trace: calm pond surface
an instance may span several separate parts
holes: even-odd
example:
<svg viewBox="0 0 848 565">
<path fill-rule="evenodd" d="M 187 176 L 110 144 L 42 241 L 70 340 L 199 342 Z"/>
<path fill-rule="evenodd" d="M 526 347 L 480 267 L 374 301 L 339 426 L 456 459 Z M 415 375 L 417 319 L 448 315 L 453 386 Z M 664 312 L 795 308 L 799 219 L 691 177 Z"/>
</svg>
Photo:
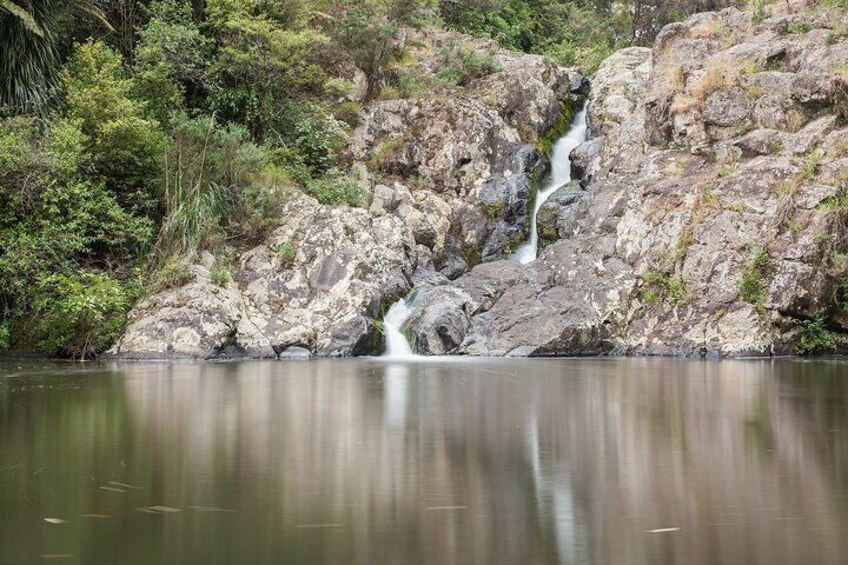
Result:
<svg viewBox="0 0 848 565">
<path fill-rule="evenodd" d="M 848 564 L 848 364 L 844 361 L 796 361 L 694 362 L 673 360 L 435 361 L 406 363 L 362 360 L 294 363 L 69 365 L 6 362 L 0 365 L 0 564 L 56 563 L 137 564 L 367 564 L 382 565 L 687 564 Z"/>
</svg>

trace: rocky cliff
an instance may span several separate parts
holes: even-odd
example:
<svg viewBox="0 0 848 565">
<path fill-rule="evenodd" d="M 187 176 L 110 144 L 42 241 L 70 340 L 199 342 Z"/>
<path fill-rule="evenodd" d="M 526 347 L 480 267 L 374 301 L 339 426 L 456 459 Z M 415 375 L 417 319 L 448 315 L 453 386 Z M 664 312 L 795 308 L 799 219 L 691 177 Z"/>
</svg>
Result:
<svg viewBox="0 0 848 565">
<path fill-rule="evenodd" d="M 737 356 L 790 353 L 814 321 L 829 340 L 846 328 L 848 177 L 848 20 L 844 11 L 785 1 L 749 13 L 733 9 L 698 15 L 663 29 L 653 48 L 627 48 L 607 60 L 592 81 L 589 111 L 591 139 L 572 154 L 576 182 L 555 194 L 539 215 L 542 251 L 538 260 L 526 267 L 508 259 L 512 247 L 526 237 L 529 204 L 544 161 L 535 146 L 583 84 L 579 73 L 558 69 L 536 57 L 498 52 L 502 71 L 458 90 L 414 100 L 381 101 L 370 106 L 351 143 L 352 154 L 361 162 L 373 194 L 370 210 L 329 209 L 303 197 L 290 204 L 281 226 L 266 244 L 242 256 L 237 280 L 226 288 L 215 287 L 200 264 L 196 282 L 149 299 L 137 308 L 116 353 L 125 357 L 214 356 L 235 352 L 252 356 L 305 355 L 356 355 L 375 351 L 380 329 L 374 321 L 389 302 L 417 286 L 418 306 L 406 329 L 421 353 L 510 356 L 629 354 Z"/>
</svg>

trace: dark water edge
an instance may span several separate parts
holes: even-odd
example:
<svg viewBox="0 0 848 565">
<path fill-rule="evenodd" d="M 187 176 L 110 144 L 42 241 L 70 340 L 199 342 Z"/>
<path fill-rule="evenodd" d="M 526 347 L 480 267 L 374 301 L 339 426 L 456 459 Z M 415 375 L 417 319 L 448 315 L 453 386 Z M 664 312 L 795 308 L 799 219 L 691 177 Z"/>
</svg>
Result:
<svg viewBox="0 0 848 565">
<path fill-rule="evenodd" d="M 779 564 L 848 562 L 848 360 L 836 358 L 823 360 L 773 359 L 716 362 L 669 359 L 503 360 L 468 359 L 394 363 L 376 359 L 295 362 L 74 364 L 25 361 L 0 361 L 0 563 L 209 564 L 219 563 L 366 564 Z"/>
</svg>

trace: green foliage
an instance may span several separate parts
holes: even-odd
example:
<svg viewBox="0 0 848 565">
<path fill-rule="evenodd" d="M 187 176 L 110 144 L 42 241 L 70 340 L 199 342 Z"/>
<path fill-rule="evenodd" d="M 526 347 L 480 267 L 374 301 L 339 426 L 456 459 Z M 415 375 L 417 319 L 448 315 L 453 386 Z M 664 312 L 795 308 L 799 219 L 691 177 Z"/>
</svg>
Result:
<svg viewBox="0 0 848 565">
<path fill-rule="evenodd" d="M 54 334 L 44 338 L 45 327 L 36 323 L 47 315 L 51 303 L 63 304 L 87 320 L 92 318 L 74 303 L 76 283 L 83 284 L 89 279 L 77 274 L 82 270 L 129 264 L 150 244 L 153 233 L 153 221 L 122 207 L 115 196 L 98 179 L 87 175 L 92 156 L 86 153 L 87 139 L 74 121 L 59 121 L 44 132 L 35 120 L 18 118 L 4 121 L 0 130 L 0 198 L 5 204 L 0 213 L 0 306 L 12 345 L 35 346 L 43 343 L 51 345 L 51 351 L 73 355 L 86 355 L 101 348 L 103 341 L 93 338 L 85 323 L 71 320 L 63 327 L 61 339 Z M 92 274 L 93 293 L 103 291 L 108 283 Z M 113 286 L 121 286 L 121 280 L 105 275 Z M 101 309 L 104 316 L 112 310 L 99 303 L 94 306 Z M 127 280 L 131 274 L 125 271 L 120 277 Z"/>
<path fill-rule="evenodd" d="M 53 19 L 49 3 L 44 1 L 34 2 L 30 9 L 23 9 L 24 4 L 18 5 L 8 0 L 4 0 L 0 7 L 0 75 L 3 78 L 0 87 L 0 115 L 20 114 L 37 110 L 48 104 L 58 86 L 59 55 L 52 27 Z"/>
<path fill-rule="evenodd" d="M 316 63 L 314 53 L 327 39 L 316 30 L 299 26 L 303 11 L 300 6 L 284 3 L 275 4 L 276 10 L 270 3 L 247 0 L 209 0 L 207 7 L 208 26 L 215 35 L 218 47 L 216 57 L 209 68 L 213 86 L 208 105 L 224 121 L 232 121 L 246 125 L 255 137 L 261 137 L 273 131 L 286 131 L 276 122 L 281 113 L 297 94 L 320 90 L 326 76 L 322 68 Z"/>
<path fill-rule="evenodd" d="M 210 271 L 210 278 L 213 284 L 220 286 L 225 286 L 233 280 L 230 268 L 228 265 L 216 261 Z"/>
<path fill-rule="evenodd" d="M 682 278 L 665 273 L 649 270 L 642 274 L 643 286 L 641 292 L 642 298 L 645 303 L 652 305 L 665 301 L 673 304 L 681 301 L 685 295 L 685 288 Z"/>
<path fill-rule="evenodd" d="M 293 263 L 296 256 L 296 252 L 294 246 L 290 242 L 286 242 L 275 248 L 272 249 L 274 252 L 279 254 L 281 261 L 284 266 L 289 266 Z"/>
<path fill-rule="evenodd" d="M 321 204 L 330 205 L 345 205 L 353 207 L 360 207 L 365 205 L 366 193 L 358 181 L 349 174 L 339 170 L 332 170 L 320 178 L 310 181 L 305 188 L 306 192 L 318 200 Z"/>
<path fill-rule="evenodd" d="M 146 290 L 148 294 L 156 294 L 172 288 L 177 288 L 189 284 L 195 280 L 195 275 L 190 266 L 185 260 L 173 260 L 167 262 L 155 271 L 147 281 Z"/>
<path fill-rule="evenodd" d="M 377 145 L 373 150 L 369 160 L 369 168 L 374 171 L 386 172 L 390 172 L 392 162 L 406 149 L 407 145 L 405 141 L 401 139 L 388 139 Z"/>
<path fill-rule="evenodd" d="M 37 297 L 34 307 L 37 317 L 34 332 L 40 350 L 79 359 L 90 358 L 105 350 L 115 342 L 123 330 L 126 320 L 125 314 L 134 297 L 132 291 L 107 275 L 83 272 L 71 274 L 54 274 L 41 279 L 36 286 Z"/>
<path fill-rule="evenodd" d="M 743 268 L 742 275 L 738 282 L 739 298 L 744 301 L 752 304 L 761 310 L 764 306 L 767 288 L 775 274 L 776 266 L 770 256 L 764 251 L 761 250 L 756 252 L 750 262 Z"/>
<path fill-rule="evenodd" d="M 204 36 L 193 16 L 191 5 L 177 0 L 160 0 L 150 5 L 151 18 L 145 27 L 140 30 L 138 45 L 136 49 L 135 77 L 139 94 L 149 103 L 158 119 L 166 123 L 177 110 L 186 108 L 187 97 L 198 103 L 200 95 L 208 89 L 207 73 L 211 62 L 214 43 L 211 38 Z"/>
<path fill-rule="evenodd" d="M 278 119 L 278 125 L 281 129 L 277 142 L 287 149 L 287 158 L 282 160 L 282 164 L 287 165 L 294 169 L 304 168 L 308 175 L 314 178 L 322 175 L 339 165 L 339 152 L 345 145 L 348 138 L 343 126 L 332 114 L 319 105 L 312 103 L 289 104 L 285 109 L 285 113 Z"/>
<path fill-rule="evenodd" d="M 381 88 L 386 67 L 393 61 L 397 54 L 394 42 L 394 37 L 398 30 L 398 23 L 388 18 L 379 2 L 350 2 L 345 6 L 345 10 L 334 19 L 332 32 L 334 40 L 347 51 L 358 68 L 364 72 L 367 78 L 366 100 L 370 100 L 376 98 Z"/>
<path fill-rule="evenodd" d="M 486 51 L 479 51 L 471 47 L 459 44 L 454 44 L 444 48 L 438 56 L 440 66 L 436 74 L 444 81 L 455 86 L 465 86 L 472 81 L 503 70 L 492 52 Z"/>
<path fill-rule="evenodd" d="M 795 350 L 798 355 L 805 356 L 817 355 L 827 353 L 832 353 L 836 348 L 836 340 L 834 336 L 828 329 L 823 318 L 820 317 L 813 320 L 802 322 L 795 346 Z"/>
<path fill-rule="evenodd" d="M 811 180 L 815 178 L 818 174 L 822 163 L 823 155 L 820 151 L 817 150 L 812 152 L 804 162 L 802 172 L 802 176 L 804 179 Z"/>
<path fill-rule="evenodd" d="M 351 101 L 347 101 L 340 104 L 334 109 L 333 114 L 334 118 L 340 122 L 344 123 L 354 128 L 361 124 L 362 116 L 362 106 L 359 102 Z"/>
<path fill-rule="evenodd" d="M 762 23 L 763 21 L 771 16 L 771 13 L 767 6 L 770 2 L 770 0 L 753 0 L 753 16 L 752 20 L 755 25 Z"/>
<path fill-rule="evenodd" d="M 79 46 L 63 74 L 67 95 L 67 116 L 77 124 L 89 143 L 86 148 L 95 176 L 102 180 L 123 206 L 147 214 L 152 214 L 157 206 L 154 201 L 156 182 L 161 173 L 161 165 L 166 143 L 164 133 L 156 121 L 148 118 L 146 106 L 132 95 L 136 89 L 134 81 L 126 76 L 120 56 L 100 42 L 88 42 Z"/>
<path fill-rule="evenodd" d="M 165 218 L 154 252 L 158 265 L 188 257 L 201 248 L 213 248 L 217 242 L 233 239 L 252 241 L 263 236 L 280 212 L 291 191 L 291 181 L 283 169 L 276 166 L 267 150 L 252 143 L 246 129 L 233 124 L 220 126 L 212 119 L 183 117 L 177 117 L 173 144 L 166 160 L 165 171 Z"/>
</svg>

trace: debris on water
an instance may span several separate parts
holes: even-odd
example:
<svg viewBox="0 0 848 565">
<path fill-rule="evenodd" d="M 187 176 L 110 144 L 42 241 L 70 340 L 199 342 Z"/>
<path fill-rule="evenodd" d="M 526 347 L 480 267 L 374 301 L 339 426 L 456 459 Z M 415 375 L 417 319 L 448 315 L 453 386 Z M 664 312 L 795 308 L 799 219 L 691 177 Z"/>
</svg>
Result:
<svg viewBox="0 0 848 565">
<path fill-rule="evenodd" d="M 137 508 L 137 510 L 148 513 L 157 514 L 170 514 L 179 513 L 183 511 L 181 509 L 158 505 L 154 505 L 156 506 L 142 507 Z"/>
<path fill-rule="evenodd" d="M 681 531 L 681 528 L 677 527 L 678 528 L 663 528 L 659 529 L 649 530 L 645 533 L 652 533 L 650 534 L 659 533 L 668 533 L 677 532 Z"/>
<path fill-rule="evenodd" d="M 135 490 L 141 490 L 141 487 L 113 481 L 111 481 L 107 484 L 112 485 L 118 487 Z"/>
<path fill-rule="evenodd" d="M 228 509 L 216 507 L 202 506 L 189 506 L 188 509 L 198 512 L 238 512 L 234 509 Z"/>
<path fill-rule="evenodd" d="M 105 486 L 98 487 L 102 490 L 112 492 L 121 493 L 125 493 L 126 491 L 122 489 L 113 487 Z"/>
<path fill-rule="evenodd" d="M 44 518 L 44 521 L 48 523 L 56 525 L 60 524 L 64 524 L 67 523 L 66 521 L 61 519 L 55 518 Z"/>
<path fill-rule="evenodd" d="M 424 509 L 427 511 L 434 511 L 457 510 L 466 510 L 468 506 L 436 506 L 432 507 L 428 507 Z"/>
</svg>

